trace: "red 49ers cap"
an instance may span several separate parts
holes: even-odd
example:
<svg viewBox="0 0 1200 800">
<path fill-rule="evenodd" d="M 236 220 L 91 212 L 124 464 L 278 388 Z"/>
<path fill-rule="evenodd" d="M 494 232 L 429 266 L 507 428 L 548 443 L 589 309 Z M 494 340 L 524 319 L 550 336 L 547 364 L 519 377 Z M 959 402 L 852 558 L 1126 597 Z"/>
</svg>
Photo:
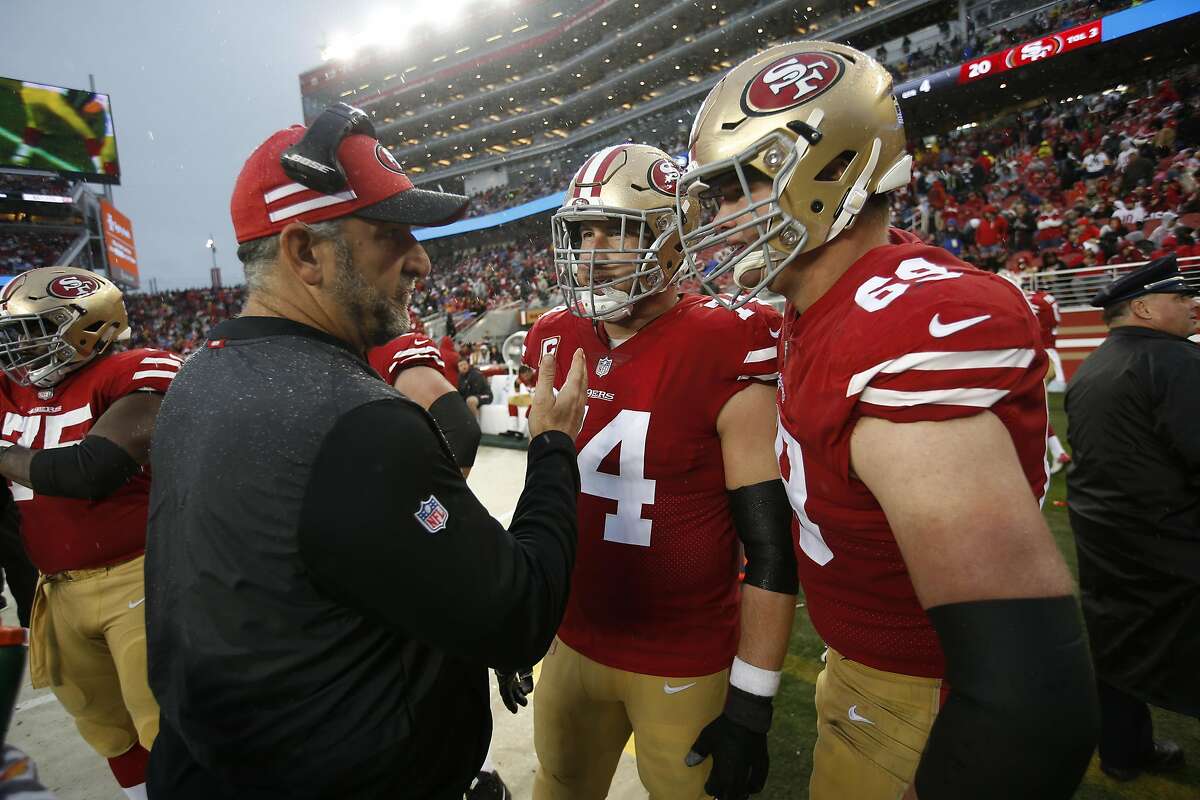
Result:
<svg viewBox="0 0 1200 800">
<path fill-rule="evenodd" d="M 338 159 L 348 180 L 347 188 L 334 194 L 325 194 L 296 182 L 284 173 L 280 160 L 282 153 L 304 137 L 307 128 L 297 125 L 275 133 L 254 151 L 244 164 L 236 182 L 231 202 L 231 215 L 238 244 L 275 234 L 292 222 L 320 222 L 351 215 L 372 220 L 400 223 L 421 227 L 447 224 L 461 218 L 466 210 L 469 199 L 463 195 L 416 189 L 391 153 L 374 138 L 361 134 L 347 135 L 338 148 Z"/>
</svg>

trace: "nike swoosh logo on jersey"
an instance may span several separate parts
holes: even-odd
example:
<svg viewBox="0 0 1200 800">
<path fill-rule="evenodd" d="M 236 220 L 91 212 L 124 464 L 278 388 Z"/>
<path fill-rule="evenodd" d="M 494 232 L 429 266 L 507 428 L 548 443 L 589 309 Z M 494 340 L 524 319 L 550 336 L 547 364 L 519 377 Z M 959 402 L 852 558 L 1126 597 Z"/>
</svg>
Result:
<svg viewBox="0 0 1200 800">
<path fill-rule="evenodd" d="M 865 717 L 857 713 L 857 706 L 856 704 L 849 707 L 848 716 L 851 721 L 859 722 L 874 725 L 872 721 Z"/>
<path fill-rule="evenodd" d="M 679 686 L 671 686 L 668 681 L 664 681 L 664 692 L 669 695 L 675 694 L 683 691 L 695 685 L 695 682 L 694 682 Z"/>
<path fill-rule="evenodd" d="M 951 335 L 989 319 L 991 315 L 987 314 L 958 321 L 949 323 L 942 323 L 939 318 L 940 314 L 935 314 L 929 324 L 929 334 L 935 337 L 942 338 Z"/>
<path fill-rule="evenodd" d="M 144 597 L 140 599 L 135 601 L 133 601 L 128 603 L 128 608 L 133 609 L 144 603 L 145 599 Z"/>
</svg>

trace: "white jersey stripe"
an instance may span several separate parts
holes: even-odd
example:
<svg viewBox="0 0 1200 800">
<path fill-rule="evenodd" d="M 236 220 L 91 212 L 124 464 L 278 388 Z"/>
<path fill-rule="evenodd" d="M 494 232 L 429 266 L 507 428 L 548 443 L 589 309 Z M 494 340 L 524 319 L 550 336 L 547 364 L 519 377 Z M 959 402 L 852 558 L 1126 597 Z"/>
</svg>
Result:
<svg viewBox="0 0 1200 800">
<path fill-rule="evenodd" d="M 739 375 L 737 380 L 749 380 L 772 381 L 778 380 L 779 375 L 778 371 L 777 372 L 769 373 L 753 375 Z"/>
<path fill-rule="evenodd" d="M 751 351 L 747 354 L 744 360 L 745 364 L 767 361 L 777 357 L 778 348 L 774 346 L 764 348 Z"/>
<path fill-rule="evenodd" d="M 305 213 L 309 211 L 354 200 L 358 197 L 352 189 L 333 195 L 324 195 L 274 211 L 269 213 L 268 217 L 271 222 L 275 222 Z"/>
<path fill-rule="evenodd" d="M 407 357 L 413 355 L 440 355 L 440 350 L 432 346 L 425 346 L 421 347 L 410 348 L 399 351 L 394 355 L 394 358 Z"/>
<path fill-rule="evenodd" d="M 880 406 L 899 407 L 908 407 L 922 405 L 951 405 L 989 408 L 1009 393 L 1007 389 L 974 388 L 921 391 L 904 391 L 868 388 L 862 392 L 861 402 Z"/>
<path fill-rule="evenodd" d="M 292 183 L 283 185 L 264 194 L 264 202 L 268 205 L 279 200 L 305 190 L 307 187 L 299 183 Z"/>
<path fill-rule="evenodd" d="M 897 358 L 882 362 L 853 376 L 848 385 L 846 397 L 851 397 L 863 391 L 878 374 L 897 374 L 911 369 L 920 370 L 949 370 L 1003 368 L 1027 368 L 1032 362 L 1036 353 L 1033 349 L 1013 348 L 1014 349 L 942 352 L 938 351 L 909 353 Z"/>
<path fill-rule="evenodd" d="M 164 357 L 162 358 L 152 357 L 143 359 L 140 363 L 143 364 L 150 364 L 173 365 L 177 367 L 183 364 L 183 360 L 176 357 Z"/>
<path fill-rule="evenodd" d="M 132 377 L 132 380 L 137 380 L 145 378 L 163 378 L 172 379 L 177 376 L 177 372 L 173 371 L 159 370 L 146 370 L 135 372 Z"/>
</svg>

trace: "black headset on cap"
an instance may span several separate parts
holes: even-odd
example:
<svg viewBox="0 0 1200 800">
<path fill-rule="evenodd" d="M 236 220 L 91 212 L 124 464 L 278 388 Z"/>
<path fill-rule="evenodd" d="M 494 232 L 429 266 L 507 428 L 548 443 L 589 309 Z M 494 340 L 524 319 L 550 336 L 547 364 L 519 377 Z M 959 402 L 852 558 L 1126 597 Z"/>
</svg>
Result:
<svg viewBox="0 0 1200 800">
<path fill-rule="evenodd" d="M 308 188 L 327 194 L 333 194 L 346 188 L 348 180 L 337 156 L 339 146 L 346 137 L 353 134 L 363 134 L 375 139 L 375 130 L 368 114 L 362 110 L 339 101 L 324 110 L 308 129 L 300 142 L 286 149 L 280 157 L 281 166 L 287 176 Z"/>
</svg>

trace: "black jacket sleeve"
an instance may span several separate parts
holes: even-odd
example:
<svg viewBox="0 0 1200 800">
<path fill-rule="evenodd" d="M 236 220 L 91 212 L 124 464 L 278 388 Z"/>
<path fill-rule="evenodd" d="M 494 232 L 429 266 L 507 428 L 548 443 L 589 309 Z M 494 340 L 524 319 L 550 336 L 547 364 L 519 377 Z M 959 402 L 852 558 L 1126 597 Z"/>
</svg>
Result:
<svg viewBox="0 0 1200 800">
<path fill-rule="evenodd" d="M 301 514 L 299 537 L 301 555 L 315 583 L 332 596 L 406 635 L 461 657 L 509 670 L 534 663 L 546 653 L 564 613 L 576 549 L 576 497 L 579 485 L 574 443 L 560 432 L 546 432 L 530 442 L 526 482 L 508 532 L 490 515 L 469 489 L 432 419 L 413 403 L 398 399 L 366 404 L 344 415 L 325 440 L 313 468 Z M 425 524 L 418 518 L 424 507 Z"/>
<path fill-rule="evenodd" d="M 1200 350 L 1191 343 L 1172 343 L 1172 347 L 1161 354 L 1165 357 L 1155 363 L 1151 383 L 1153 388 L 1154 429 L 1162 441 L 1175 450 L 1192 475 L 1200 474 L 1200 423 L 1197 419 L 1196 406 L 1200 393 Z"/>
</svg>

